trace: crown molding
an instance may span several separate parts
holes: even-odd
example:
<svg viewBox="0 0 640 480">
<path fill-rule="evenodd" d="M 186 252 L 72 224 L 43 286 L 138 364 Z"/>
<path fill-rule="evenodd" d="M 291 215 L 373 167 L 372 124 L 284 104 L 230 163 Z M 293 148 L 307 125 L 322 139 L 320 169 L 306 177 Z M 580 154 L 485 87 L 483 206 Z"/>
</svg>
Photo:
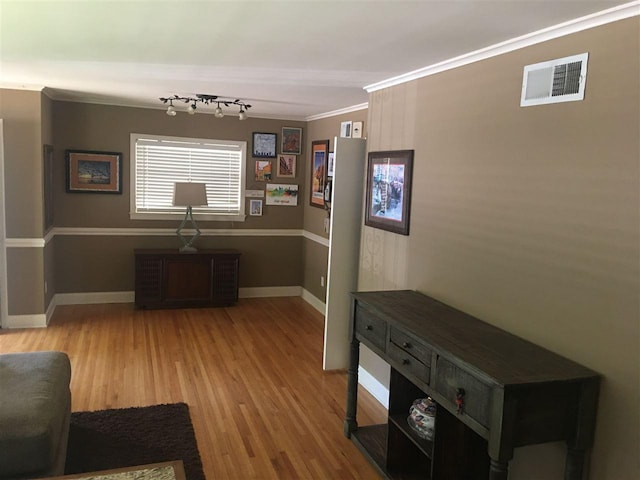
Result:
<svg viewBox="0 0 640 480">
<path fill-rule="evenodd" d="M 572 20 L 512 39 L 450 59 L 379 82 L 365 86 L 364 89 L 369 93 L 456 68 L 540 43 L 596 27 L 635 16 L 640 15 L 640 0 L 635 1 Z"/>
<path fill-rule="evenodd" d="M 363 103 L 356 105 L 352 106 L 341 109 L 328 112 L 307 117 L 306 117 L 305 121 L 312 121 L 322 119 L 353 112 L 363 110 L 368 108 L 368 103 Z"/>
</svg>

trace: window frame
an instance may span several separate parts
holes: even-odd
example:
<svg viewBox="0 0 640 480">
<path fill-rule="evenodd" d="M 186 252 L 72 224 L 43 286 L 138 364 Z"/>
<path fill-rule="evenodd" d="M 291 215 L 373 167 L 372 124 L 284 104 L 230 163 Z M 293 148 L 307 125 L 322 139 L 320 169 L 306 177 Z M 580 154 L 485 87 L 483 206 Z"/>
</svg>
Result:
<svg viewBox="0 0 640 480">
<path fill-rule="evenodd" d="M 185 213 L 184 209 L 175 212 L 161 211 L 156 212 L 150 211 L 136 212 L 136 201 L 137 163 L 136 144 L 139 139 L 152 139 L 190 143 L 231 145 L 239 148 L 241 154 L 240 177 L 240 190 L 239 213 L 223 214 L 203 211 L 208 207 L 193 207 L 193 216 L 199 220 L 218 221 L 238 221 L 242 222 L 246 221 L 245 202 L 247 151 L 247 141 L 209 139 L 146 134 L 130 133 L 130 208 L 129 217 L 133 220 L 174 220 L 183 218 Z"/>
</svg>

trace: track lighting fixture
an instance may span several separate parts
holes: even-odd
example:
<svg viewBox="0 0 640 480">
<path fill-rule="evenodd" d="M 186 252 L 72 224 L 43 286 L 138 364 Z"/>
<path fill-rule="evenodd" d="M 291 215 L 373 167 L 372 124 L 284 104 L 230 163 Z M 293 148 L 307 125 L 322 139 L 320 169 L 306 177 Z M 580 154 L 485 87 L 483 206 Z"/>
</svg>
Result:
<svg viewBox="0 0 640 480">
<path fill-rule="evenodd" d="M 170 116 L 175 116 L 177 112 L 173 105 L 173 101 L 182 102 L 189 105 L 187 112 L 191 115 L 195 114 L 199 102 L 205 105 L 213 104 L 217 105 L 214 111 L 215 118 L 221 118 L 226 115 L 221 106 L 229 107 L 234 105 L 239 107 L 238 120 L 245 120 L 247 117 L 247 111 L 251 106 L 238 99 L 223 98 L 215 95 L 201 94 L 196 94 L 195 97 L 184 97 L 177 95 L 170 97 L 162 97 L 158 99 L 165 104 L 169 104 L 166 113 Z"/>
<path fill-rule="evenodd" d="M 172 100 L 171 99 L 170 104 L 166 111 L 167 115 L 171 116 L 175 116 L 176 114 L 176 112 L 172 102 Z"/>
</svg>

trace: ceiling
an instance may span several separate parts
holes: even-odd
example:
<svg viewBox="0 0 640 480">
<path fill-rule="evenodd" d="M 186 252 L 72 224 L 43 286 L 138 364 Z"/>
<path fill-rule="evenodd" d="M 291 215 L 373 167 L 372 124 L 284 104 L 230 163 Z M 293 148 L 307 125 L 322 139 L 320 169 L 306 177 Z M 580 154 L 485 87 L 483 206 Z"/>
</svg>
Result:
<svg viewBox="0 0 640 480">
<path fill-rule="evenodd" d="M 0 88 L 45 88 L 53 99 L 106 104 L 163 108 L 159 96 L 207 94 L 240 99 L 252 105 L 250 116 L 299 120 L 363 104 L 369 96 L 363 87 L 519 36 L 628 2 L 612 0 L 492 0 L 430 1 L 374 0 L 206 1 L 124 1 L 0 0 Z M 199 111 L 212 113 L 214 107 L 199 107 Z"/>
</svg>

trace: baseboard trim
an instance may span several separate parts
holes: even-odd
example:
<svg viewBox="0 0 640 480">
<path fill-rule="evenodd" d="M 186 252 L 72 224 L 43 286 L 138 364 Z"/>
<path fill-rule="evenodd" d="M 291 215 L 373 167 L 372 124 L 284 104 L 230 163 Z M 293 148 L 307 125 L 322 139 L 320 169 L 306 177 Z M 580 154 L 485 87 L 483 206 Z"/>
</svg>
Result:
<svg viewBox="0 0 640 480">
<path fill-rule="evenodd" d="M 274 297 L 301 296 L 302 287 L 298 286 L 279 286 L 277 287 L 255 287 L 239 288 L 239 293 L 238 291 L 239 298 L 251 298 Z"/>
<path fill-rule="evenodd" d="M 358 383 L 364 387 L 378 402 L 388 409 L 389 405 L 389 390 L 381 383 L 361 366 L 358 367 Z"/>
<path fill-rule="evenodd" d="M 56 306 L 61 305 L 101 304 L 112 303 L 133 303 L 134 301 L 135 295 L 133 291 L 124 291 L 120 292 L 93 292 L 73 293 L 55 294 L 53 302 L 54 300 Z"/>
<path fill-rule="evenodd" d="M 324 316 L 326 312 L 326 304 L 319 299 L 314 295 L 307 290 L 302 287 L 302 297 L 305 301 L 311 305 L 318 311 Z"/>
<path fill-rule="evenodd" d="M 8 315 L 6 319 L 6 324 L 2 327 L 8 329 L 31 328 L 43 328 L 47 327 L 47 316 L 44 314 L 28 314 L 26 315 Z"/>
<path fill-rule="evenodd" d="M 48 311 L 53 307 L 60 305 L 69 305 L 111 303 L 133 303 L 135 300 L 135 292 L 131 291 L 123 291 L 119 292 L 95 292 L 73 293 L 56 294 L 50 303 Z M 246 298 L 276 297 L 297 296 L 301 296 L 309 303 L 320 302 L 317 298 L 307 292 L 311 299 L 305 298 L 304 289 L 299 286 L 278 286 L 274 287 L 255 287 L 239 288 L 239 298 Z M 321 312 L 324 313 L 324 305 L 323 302 Z"/>
</svg>

